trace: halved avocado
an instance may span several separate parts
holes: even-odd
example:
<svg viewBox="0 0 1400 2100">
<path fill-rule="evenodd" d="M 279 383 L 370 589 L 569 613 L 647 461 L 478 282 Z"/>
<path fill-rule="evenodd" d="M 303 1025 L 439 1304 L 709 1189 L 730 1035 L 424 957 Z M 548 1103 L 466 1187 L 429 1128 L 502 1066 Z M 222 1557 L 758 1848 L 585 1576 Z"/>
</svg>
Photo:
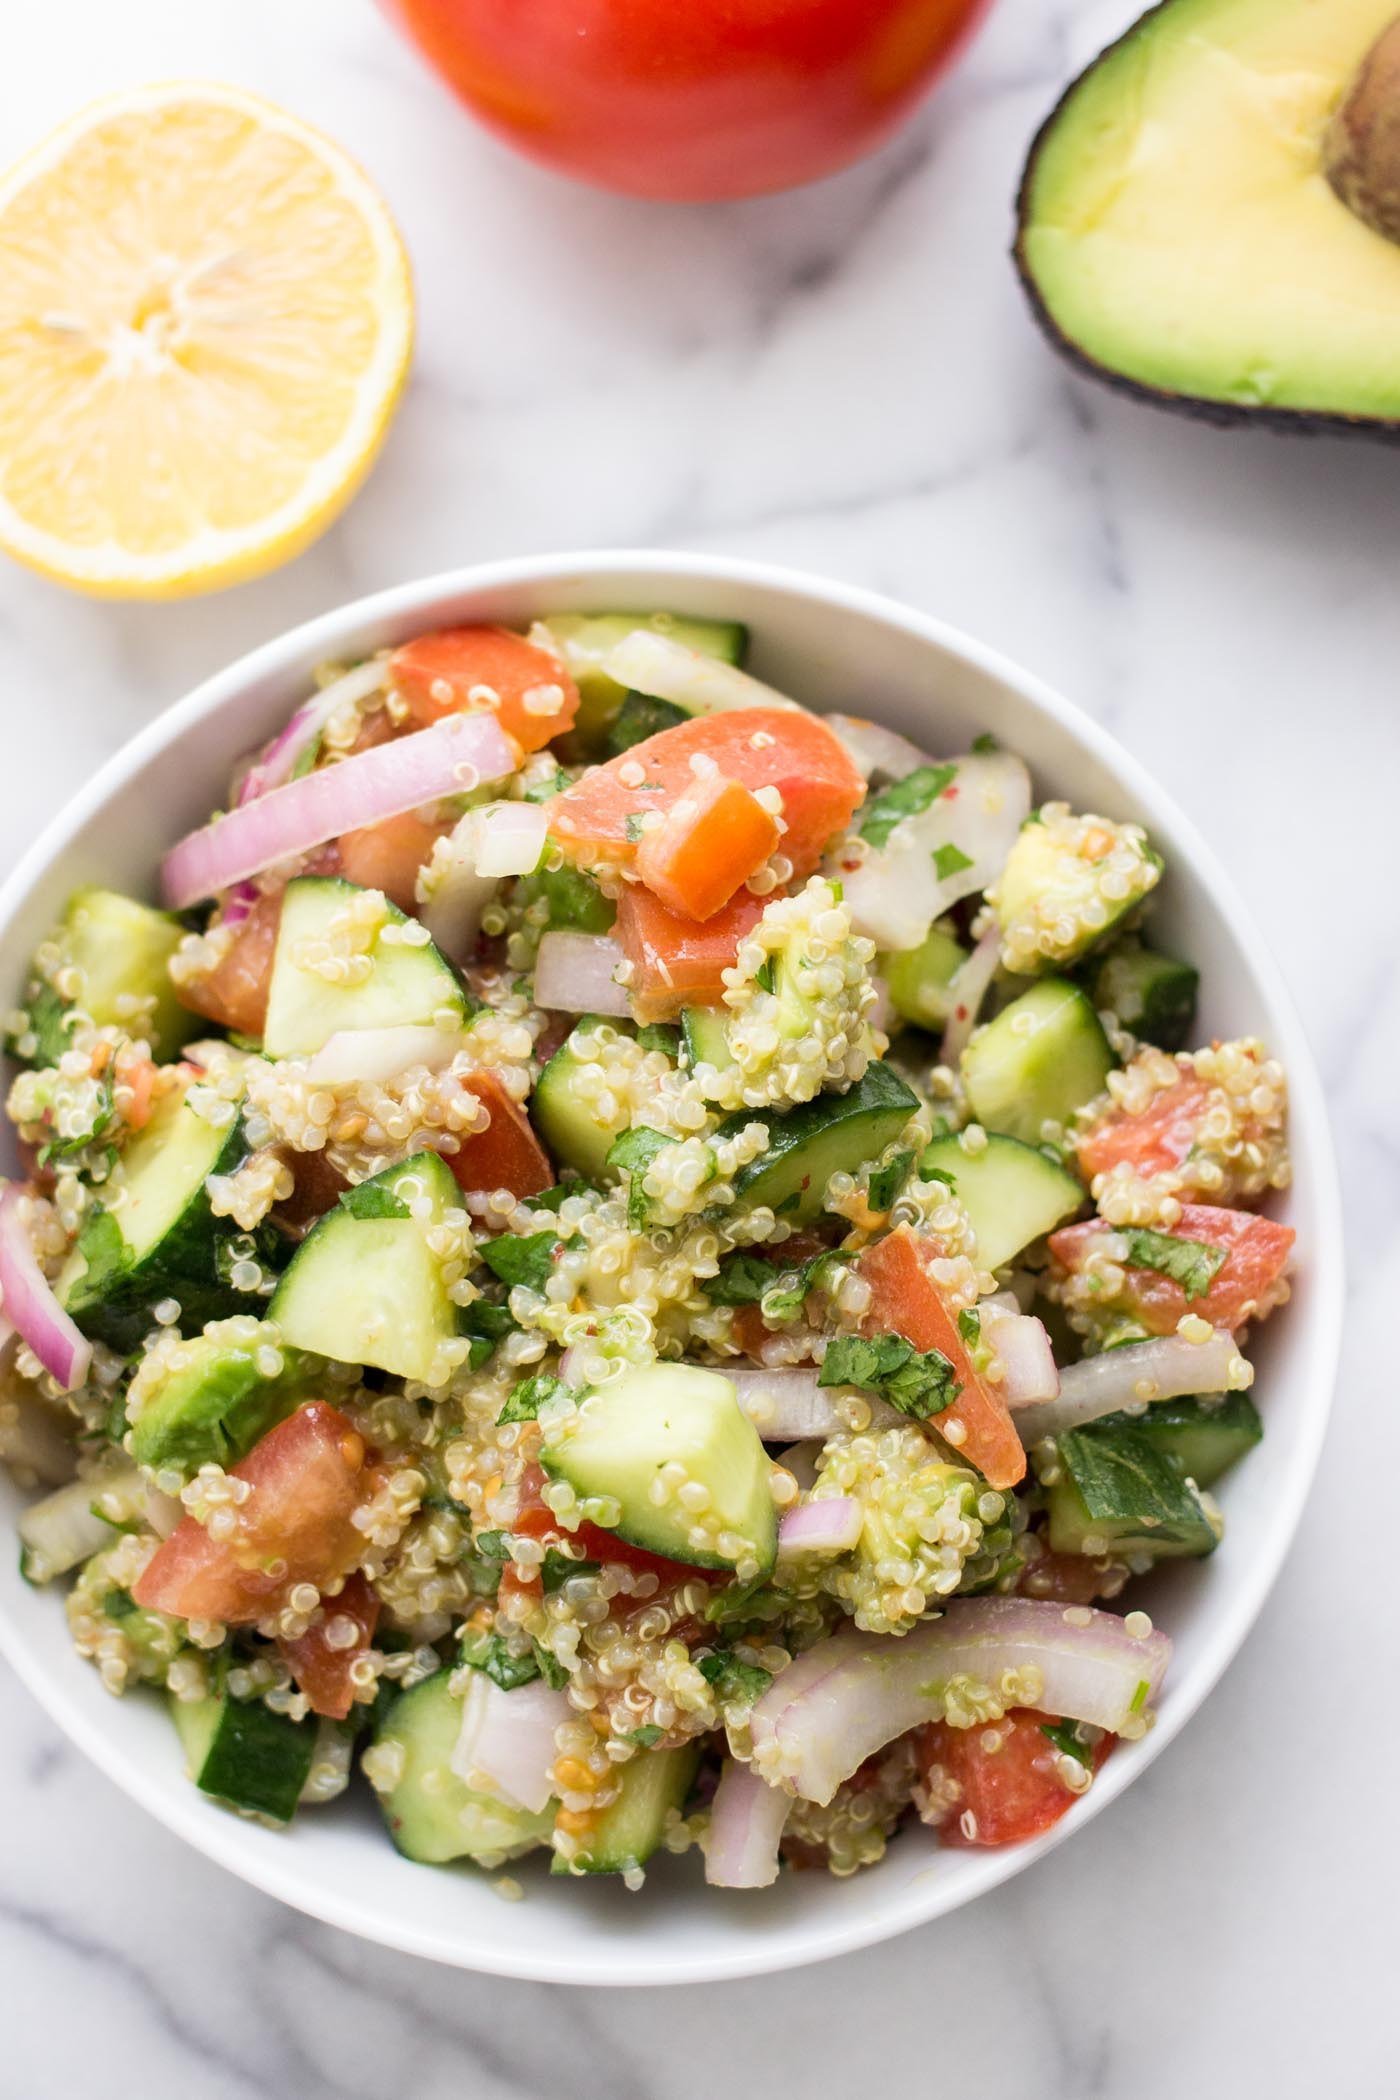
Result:
<svg viewBox="0 0 1400 2100">
<path fill-rule="evenodd" d="M 1400 194 L 1400 65 L 1382 63 L 1398 0 L 1162 0 L 1071 85 L 1032 145 L 1019 200 L 1016 260 L 1037 315 L 1054 345 L 1089 374 L 1136 395 L 1214 422 L 1400 434 L 1400 246 L 1375 226 L 1396 224 L 1383 202 Z"/>
</svg>

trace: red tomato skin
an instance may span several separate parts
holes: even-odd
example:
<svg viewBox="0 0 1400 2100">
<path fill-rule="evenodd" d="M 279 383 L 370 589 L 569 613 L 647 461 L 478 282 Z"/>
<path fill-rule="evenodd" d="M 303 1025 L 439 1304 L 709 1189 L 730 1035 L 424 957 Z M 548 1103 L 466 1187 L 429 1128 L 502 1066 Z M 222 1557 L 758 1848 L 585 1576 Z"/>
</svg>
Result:
<svg viewBox="0 0 1400 2100">
<path fill-rule="evenodd" d="M 472 112 L 506 142 L 553 170 L 626 194 L 688 202 L 748 196 L 817 180 L 874 151 L 909 114 L 985 10 L 986 0 L 426 0 L 424 0 L 381 0 Z"/>
<path fill-rule="evenodd" d="M 1040 1731 L 1045 1725 L 1057 1725 L 1055 1717 L 1033 1709 L 1020 1709 L 986 1728 L 954 1729 L 940 1721 L 921 1730 L 920 1760 L 924 1767 L 939 1766 L 959 1783 L 961 1796 L 938 1825 L 943 1842 L 956 1848 L 991 1847 L 1024 1841 L 1054 1826 L 1078 1797 L 1058 1778 L 1056 1746 Z M 1097 1771 L 1111 1751 L 1117 1738 L 1103 1735 L 1092 1753 L 1092 1767 Z M 985 1749 L 982 1738 L 994 1730 L 1002 1739 L 995 1751 Z M 963 1817 L 970 1813 L 976 1820 L 971 1834 L 963 1827 Z"/>
<path fill-rule="evenodd" d="M 1077 1140 L 1076 1147 L 1082 1171 L 1092 1179 L 1124 1163 L 1145 1179 L 1178 1168 L 1189 1154 L 1210 1094 L 1205 1082 L 1184 1074 L 1176 1083 L 1159 1091 L 1141 1113 L 1133 1115 L 1115 1109 Z"/>
<path fill-rule="evenodd" d="M 305 1634 L 294 1640 L 279 1640 L 278 1646 L 293 1678 L 315 1713 L 329 1718 L 345 1719 L 353 1703 L 352 1664 L 369 1648 L 378 1619 L 381 1604 L 365 1577 L 357 1572 L 348 1577 L 338 1596 L 326 1599 L 320 1617 Z M 330 1619 L 343 1616 L 352 1617 L 358 1628 L 358 1639 L 348 1648 L 331 1648 L 325 1636 Z"/>
<path fill-rule="evenodd" d="M 696 1578 L 711 1581 L 728 1579 L 724 1572 L 693 1567 L 647 1551 L 586 1520 L 571 1532 L 566 1532 L 541 1496 L 546 1477 L 541 1467 L 531 1463 L 521 1476 L 519 1511 L 507 1529 L 550 1545 L 566 1539 L 583 1548 L 584 1559 L 618 1563 L 641 1572 L 655 1572 L 663 1583 L 672 1584 Z M 541 1576 L 523 1577 L 512 1561 L 504 1564 L 499 1594 L 541 1596 Z M 623 1599 L 629 1605 L 635 1600 Z"/>
<path fill-rule="evenodd" d="M 1277 1300 L 1275 1293 L 1296 1237 L 1294 1230 L 1250 1212 L 1208 1205 L 1186 1205 L 1170 1235 L 1229 1250 L 1207 1293 L 1189 1301 L 1181 1284 L 1154 1270 L 1128 1267 L 1124 1291 L 1113 1301 L 1112 1310 L 1128 1313 L 1155 1335 L 1172 1335 L 1186 1312 L 1198 1315 L 1218 1328 L 1233 1330 L 1252 1317 L 1263 1317 Z M 1091 1245 L 1115 1229 L 1098 1219 L 1056 1231 L 1050 1238 L 1051 1253 L 1062 1267 L 1072 1270 L 1080 1264 Z"/>
<path fill-rule="evenodd" d="M 741 941 L 762 915 L 765 901 L 743 890 L 703 925 L 671 912 L 644 887 L 630 883 L 620 897 L 614 934 L 634 968 L 629 991 L 639 1018 L 646 1022 L 670 1019 L 688 1006 L 716 1007 L 724 994 L 723 971 L 734 966 Z"/>
<path fill-rule="evenodd" d="M 176 989 L 182 1005 L 233 1032 L 260 1039 L 265 1027 L 269 988 L 282 908 L 281 890 L 259 896 L 235 931 L 232 942 L 216 968 L 204 976 L 182 982 Z"/>
<path fill-rule="evenodd" d="M 418 871 L 429 858 L 436 842 L 452 826 L 445 822 L 426 823 L 416 812 L 410 812 L 343 834 L 336 843 L 340 872 L 346 880 L 363 888 L 380 890 L 401 910 L 410 915 L 417 914 L 416 881 Z"/>
<path fill-rule="evenodd" d="M 457 1153 L 443 1156 L 462 1189 L 488 1192 L 505 1187 L 520 1200 L 537 1195 L 554 1185 L 555 1173 L 522 1108 L 516 1104 L 495 1072 L 485 1070 L 468 1075 L 463 1082 L 488 1110 L 491 1120 L 486 1130 L 465 1137 Z"/>
<path fill-rule="evenodd" d="M 395 651 L 390 664 L 391 681 L 409 704 L 415 726 L 429 726 L 450 712 L 482 711 L 482 703 L 472 698 L 473 687 L 489 687 L 498 697 L 494 711 L 503 728 L 527 751 L 538 750 L 571 726 L 580 706 L 577 686 L 561 659 L 503 627 L 480 626 L 441 630 L 418 638 Z M 551 686 L 560 688 L 560 704 L 546 715 L 525 706 L 527 692 Z"/>
</svg>

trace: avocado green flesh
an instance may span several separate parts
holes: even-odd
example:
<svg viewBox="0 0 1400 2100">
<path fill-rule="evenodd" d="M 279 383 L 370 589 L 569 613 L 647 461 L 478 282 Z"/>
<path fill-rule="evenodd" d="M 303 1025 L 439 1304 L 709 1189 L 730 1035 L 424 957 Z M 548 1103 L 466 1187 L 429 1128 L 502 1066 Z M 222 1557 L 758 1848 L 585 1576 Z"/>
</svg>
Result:
<svg viewBox="0 0 1400 2100">
<path fill-rule="evenodd" d="M 1328 121 L 1373 41 L 1396 15 L 1394 0 L 1166 0 L 1098 60 L 1069 91 L 1034 148 L 1023 192 L 1019 258 L 1031 288 L 1064 344 L 1103 373 L 1170 394 L 1233 407 L 1385 420 L 1400 417 L 1400 249 L 1363 225 L 1332 192 L 1322 168 L 1322 142 Z"/>
</svg>

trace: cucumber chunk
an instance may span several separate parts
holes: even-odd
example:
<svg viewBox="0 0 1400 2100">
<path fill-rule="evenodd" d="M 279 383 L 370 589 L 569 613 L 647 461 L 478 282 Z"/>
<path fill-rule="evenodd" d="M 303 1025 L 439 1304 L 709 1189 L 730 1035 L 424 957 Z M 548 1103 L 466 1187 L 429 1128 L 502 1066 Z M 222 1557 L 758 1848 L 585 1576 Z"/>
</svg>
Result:
<svg viewBox="0 0 1400 2100">
<path fill-rule="evenodd" d="M 986 1128 L 1037 1145 L 1047 1123 L 1063 1130 L 1077 1111 L 1101 1093 L 1115 1059 L 1095 1010 L 1081 989 L 1059 977 L 1045 977 L 974 1034 L 963 1053 L 960 1069 L 974 1118 Z"/>
<path fill-rule="evenodd" d="M 931 1030 L 944 1027 L 951 1017 L 957 1000 L 953 980 L 968 958 L 968 952 L 944 927 L 936 922 L 918 947 L 882 956 L 879 963 L 895 1011 L 908 1023 Z"/>
<path fill-rule="evenodd" d="M 651 737 L 690 719 L 686 711 L 670 701 L 629 691 L 608 728 L 604 748 L 607 757 L 618 756 Z"/>
<path fill-rule="evenodd" d="M 687 618 L 662 611 L 645 613 L 555 614 L 542 619 L 578 686 L 581 704 L 574 728 L 586 737 L 606 729 L 621 708 L 627 689 L 602 670 L 603 659 L 630 634 L 639 629 L 653 630 L 684 646 L 727 663 L 742 665 L 747 652 L 748 630 L 742 623 Z"/>
<path fill-rule="evenodd" d="M 608 1151 L 616 1137 L 629 1127 L 630 1109 L 614 1097 L 615 1113 L 609 1121 L 602 1118 L 592 1097 L 592 1077 L 598 1070 L 579 1057 L 575 1046 L 579 1036 L 600 1026 L 615 1025 L 585 1015 L 550 1060 L 539 1077 L 530 1105 L 535 1129 L 557 1164 L 572 1168 L 589 1180 L 602 1180 L 606 1175 Z M 591 1075 L 586 1087 L 582 1080 L 585 1071 Z"/>
<path fill-rule="evenodd" d="M 1049 1489 L 1049 1542 L 1053 1551 L 1069 1553 L 1148 1553 L 1157 1558 L 1204 1556 L 1215 1550 L 1218 1535 L 1193 1485 L 1179 1474 L 1137 1422 L 1125 1422 L 1108 1431 L 1100 1422 L 1063 1433 L 1056 1441 L 1061 1475 Z"/>
<path fill-rule="evenodd" d="M 792 1223 L 808 1222 L 821 1214 L 826 1183 L 835 1172 L 855 1173 L 864 1163 L 878 1158 L 888 1144 L 898 1137 L 918 1108 L 918 1099 L 887 1063 L 872 1060 L 863 1076 L 844 1095 L 822 1094 L 785 1112 L 740 1110 L 722 1120 L 715 1135 L 726 1140 L 756 1120 L 765 1123 L 769 1132 L 769 1148 L 737 1173 L 733 1184 L 739 1201 L 768 1205 Z"/>
<path fill-rule="evenodd" d="M 270 1378 L 258 1367 L 259 1352 L 277 1344 L 277 1330 L 256 1325 L 246 1336 L 231 1330 L 250 1323 L 222 1323 L 181 1345 L 177 1363 L 160 1366 L 152 1380 L 142 1379 L 142 1406 L 130 1434 L 130 1450 L 139 1464 L 153 1468 L 172 1466 L 191 1474 L 206 1462 L 227 1466 L 244 1457 L 264 1433 L 286 1417 L 308 1393 L 310 1367 L 297 1351 L 276 1349 L 284 1368 Z"/>
<path fill-rule="evenodd" d="M 721 1373 L 696 1366 L 658 1363 L 622 1376 L 583 1395 L 575 1409 L 547 1423 L 540 1461 L 550 1475 L 568 1481 L 582 1501 L 617 1505 L 616 1519 L 597 1518 L 624 1540 L 665 1557 L 695 1566 L 735 1568 L 743 1563 L 754 1576 L 768 1573 L 776 1554 L 776 1517 L 769 1482 L 769 1464 L 755 1427 L 739 1408 L 733 1383 Z M 683 1467 L 684 1479 L 662 1479 L 663 1467 Z M 706 1497 L 698 1510 L 687 1507 L 699 1487 Z"/>
<path fill-rule="evenodd" d="M 994 1270 L 1004 1267 L 1025 1247 L 1076 1213 L 1086 1201 L 1083 1184 L 1040 1150 L 1002 1133 L 984 1133 L 986 1143 L 979 1149 L 966 1148 L 956 1134 L 935 1139 L 924 1152 L 920 1170 L 925 1178 L 935 1173 L 948 1179 L 970 1220 L 976 1236 L 979 1266 Z"/>
<path fill-rule="evenodd" d="M 443 1669 L 390 1699 L 376 1730 L 374 1743 L 394 1746 L 402 1755 L 401 1775 L 396 1785 L 379 1799 L 391 1839 L 399 1853 L 419 1863 L 440 1864 L 464 1857 L 494 1867 L 547 1841 L 554 1822 L 554 1806 L 534 1815 L 472 1789 L 451 1769 L 451 1758 L 461 1730 L 463 1703 L 451 1690 L 452 1671 Z"/>
<path fill-rule="evenodd" d="M 316 1053 L 336 1031 L 433 1024 L 442 1013 L 458 1026 L 465 1023 L 468 1008 L 461 984 L 448 963 L 430 941 L 416 945 L 384 940 L 385 931 L 419 927 L 388 900 L 337 877 L 296 877 L 286 887 L 270 983 L 264 1045 L 269 1058 L 302 1057 Z M 357 898 L 377 897 L 385 912 L 383 926 L 369 950 L 370 970 L 362 982 L 332 983 L 298 959 L 309 947 L 326 941 Z"/>
<path fill-rule="evenodd" d="M 1214 1396 L 1189 1397 L 1152 1403 L 1141 1415 L 1114 1414 L 1089 1425 L 1097 1432 L 1115 1431 L 1130 1425 L 1146 1438 L 1181 1477 L 1192 1480 L 1199 1488 L 1209 1488 L 1263 1438 L 1263 1424 L 1251 1399 L 1241 1391 Z"/>
<path fill-rule="evenodd" d="M 551 1872 L 591 1874 L 620 1873 L 642 1866 L 661 1844 L 672 1811 L 682 1810 L 699 1764 L 700 1748 L 694 1743 L 673 1748 L 645 1750 L 619 1769 L 620 1796 L 600 1814 L 570 1862 L 556 1856 Z"/>
<path fill-rule="evenodd" d="M 36 1065 L 53 1065 L 71 1044 L 70 1019 L 79 1010 L 98 1026 L 116 1025 L 134 1038 L 147 1040 L 157 1062 L 169 1062 L 204 1023 L 179 1003 L 167 966 L 185 931 L 176 918 L 116 892 L 92 887 L 76 890 L 52 939 L 57 958 L 33 979 L 26 998 L 28 1030 L 18 1032 L 10 1047 Z M 79 982 L 61 993 L 54 980 L 67 971 L 76 971 Z"/>
<path fill-rule="evenodd" d="M 450 1298 L 441 1263 L 428 1246 L 425 1232 L 461 1203 L 460 1190 L 438 1154 L 426 1150 L 347 1191 L 338 1205 L 319 1220 L 298 1249 L 279 1285 L 268 1312 L 289 1346 L 330 1359 L 374 1366 L 391 1374 L 430 1385 L 444 1383 L 451 1367 L 442 1361 L 442 1344 L 459 1335 L 458 1309 Z M 432 1214 L 421 1221 L 410 1213 L 409 1204 L 427 1196 Z"/>
<path fill-rule="evenodd" d="M 316 1744 L 317 1726 L 309 1720 L 295 1722 L 272 1711 L 259 1699 L 241 1703 L 221 1689 L 197 1702 L 170 1698 L 171 1714 L 186 1756 L 189 1774 L 200 1790 L 238 1809 L 284 1823 L 291 1820 L 310 1770 Z"/>
<path fill-rule="evenodd" d="M 1096 1008 L 1114 1013 L 1125 1028 L 1141 1039 L 1169 1052 L 1179 1049 L 1186 1040 L 1195 1016 L 1199 974 L 1194 966 L 1159 953 L 1132 939 L 1121 943 L 1104 958 L 1093 978 L 1092 997 Z"/>
<path fill-rule="evenodd" d="M 547 914 L 540 930 L 568 930 L 602 935 L 612 929 L 616 915 L 616 907 L 592 878 L 579 869 L 566 865 L 554 869 L 541 869 L 518 880 L 513 900 L 527 909 L 542 904 Z"/>
</svg>

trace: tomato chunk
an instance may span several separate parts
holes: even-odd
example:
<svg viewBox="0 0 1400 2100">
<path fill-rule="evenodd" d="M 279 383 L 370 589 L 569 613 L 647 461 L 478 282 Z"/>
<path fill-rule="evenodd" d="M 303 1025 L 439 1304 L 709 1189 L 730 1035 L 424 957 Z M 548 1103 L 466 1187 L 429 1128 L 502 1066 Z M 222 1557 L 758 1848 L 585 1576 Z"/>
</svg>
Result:
<svg viewBox="0 0 1400 2100">
<path fill-rule="evenodd" d="M 343 834 L 337 842 L 340 870 L 347 881 L 362 887 L 381 891 L 404 912 L 412 914 L 416 909 L 416 879 L 419 870 L 430 856 L 437 840 L 450 826 L 440 822 L 427 823 L 416 812 L 410 812 Z"/>
<path fill-rule="evenodd" d="M 635 1011 L 644 1022 L 670 1018 L 688 1006 L 718 1006 L 725 991 L 723 972 L 735 965 L 742 940 L 762 916 L 765 902 L 744 889 L 703 925 L 672 912 L 642 886 L 628 885 L 619 902 L 614 934 L 634 968 L 629 989 Z"/>
<path fill-rule="evenodd" d="M 652 809 L 666 814 L 697 785 L 693 758 L 712 760 L 720 775 L 751 790 L 774 785 L 782 795 L 783 850 L 799 879 L 814 870 L 829 839 L 844 828 L 865 794 L 864 781 L 838 737 L 815 716 L 757 707 L 697 717 L 653 735 L 605 765 L 592 769 L 549 804 L 551 832 L 567 853 L 584 860 L 603 858 L 630 865 L 642 838 L 636 819 Z"/>
<path fill-rule="evenodd" d="M 1060 1751 L 1042 1730 L 1059 1725 L 1054 1717 L 1033 1709 L 1019 1709 L 985 1728 L 955 1729 L 940 1721 L 920 1731 L 920 1765 L 933 1783 L 934 1799 L 955 1785 L 958 1793 L 936 1824 L 945 1843 L 959 1848 L 993 1846 L 1024 1841 L 1052 1827 L 1066 1812 L 1077 1796 L 1060 1775 Z M 1104 1735 L 1089 1754 L 1091 1770 L 1098 1771 L 1117 1739 Z"/>
<path fill-rule="evenodd" d="M 237 1507 L 232 1535 L 217 1540 L 192 1516 L 186 1516 L 159 1548 L 132 1591 L 138 1604 L 182 1618 L 202 1618 L 231 1624 L 252 1623 L 272 1612 L 296 1584 L 311 1583 L 319 1587 L 353 1569 L 367 1542 L 352 1520 L 381 1484 L 380 1468 L 371 1461 L 362 1437 L 343 1414 L 323 1402 L 305 1405 L 265 1434 L 230 1474 L 249 1483 L 252 1491 Z"/>
<path fill-rule="evenodd" d="M 505 629 L 492 626 L 467 626 L 425 635 L 397 650 L 390 660 L 390 680 L 407 701 L 416 724 L 426 727 L 446 714 L 492 707 L 504 729 L 528 751 L 540 749 L 572 725 L 578 710 L 580 694 L 562 659 Z M 496 697 L 489 702 L 479 695 L 482 688 Z"/>
<path fill-rule="evenodd" d="M 1209 1088 L 1194 1076 L 1185 1076 L 1157 1093 L 1142 1112 L 1133 1116 L 1115 1108 L 1076 1142 L 1081 1168 L 1091 1179 L 1125 1165 L 1146 1180 L 1180 1166 L 1190 1153 L 1209 1100 Z"/>
<path fill-rule="evenodd" d="M 637 846 L 636 867 L 642 881 L 671 911 L 702 922 L 714 916 L 775 851 L 780 837 L 777 822 L 745 785 L 716 775 L 699 781 L 673 805 L 661 824 L 644 835 Z"/>
<path fill-rule="evenodd" d="M 972 1365 L 957 1329 L 957 1324 L 927 1272 L 924 1259 L 932 1244 L 920 1241 L 908 1226 L 901 1226 L 862 1252 L 856 1270 L 872 1289 L 872 1304 L 864 1326 L 866 1334 L 899 1333 L 921 1350 L 937 1349 L 951 1361 L 961 1390 L 954 1402 L 934 1419 L 932 1427 L 996 1489 L 1011 1488 L 1025 1475 L 1026 1456 L 1005 1404 L 995 1390 L 983 1382 Z"/>
<path fill-rule="evenodd" d="M 1232 1330 L 1250 1320 L 1264 1317 L 1280 1300 L 1279 1288 L 1296 1235 L 1292 1229 L 1246 1211 L 1203 1205 L 1185 1205 L 1178 1223 L 1163 1237 L 1187 1240 L 1226 1250 L 1226 1258 L 1204 1294 L 1188 1300 L 1183 1285 L 1157 1270 L 1127 1266 L 1124 1287 L 1112 1300 L 1103 1299 L 1104 1309 L 1129 1315 L 1154 1334 L 1172 1334 L 1185 1313 L 1197 1314 L 1218 1328 Z M 1057 1230 L 1050 1238 L 1051 1251 L 1061 1268 L 1072 1273 L 1081 1268 L 1094 1249 L 1113 1237 L 1115 1228 L 1098 1219 Z"/>
<path fill-rule="evenodd" d="M 503 1188 L 522 1199 L 537 1195 L 554 1184 L 554 1171 L 522 1108 L 511 1098 L 498 1074 L 485 1070 L 467 1075 L 463 1083 L 489 1111 L 490 1122 L 486 1130 L 466 1136 L 457 1152 L 444 1158 L 462 1189 L 489 1192 Z"/>
<path fill-rule="evenodd" d="M 205 975 L 185 981 L 176 988 L 182 1004 L 234 1033 L 260 1039 L 264 1031 L 271 974 L 282 909 L 282 892 L 260 895 L 236 928 L 231 943 L 216 967 Z"/>
<path fill-rule="evenodd" d="M 362 1573 L 352 1574 L 336 1597 L 326 1599 L 319 1616 L 304 1636 L 277 1644 L 293 1678 L 315 1713 L 331 1718 L 345 1719 L 353 1703 L 352 1665 L 370 1646 L 380 1611 L 380 1602 Z M 344 1643 L 339 1639 L 341 1629 L 335 1621 L 353 1621 L 354 1638 Z M 333 1629 L 337 1637 L 333 1646 L 330 1636 Z"/>
<path fill-rule="evenodd" d="M 583 1548 L 584 1558 L 595 1562 L 610 1561 L 644 1572 L 656 1573 L 664 1583 L 672 1584 L 697 1579 L 704 1581 L 728 1580 L 725 1572 L 695 1567 L 646 1551 L 585 1520 L 573 1532 L 566 1532 L 541 1496 L 546 1477 L 541 1467 L 531 1463 L 521 1475 L 519 1511 L 509 1526 L 512 1535 L 523 1535 L 552 1546 L 566 1538 Z M 541 1575 L 524 1576 L 513 1561 L 505 1563 L 498 1595 L 526 1594 L 537 1597 L 543 1592 Z M 623 1599 L 629 1606 L 637 1600 Z"/>
</svg>

